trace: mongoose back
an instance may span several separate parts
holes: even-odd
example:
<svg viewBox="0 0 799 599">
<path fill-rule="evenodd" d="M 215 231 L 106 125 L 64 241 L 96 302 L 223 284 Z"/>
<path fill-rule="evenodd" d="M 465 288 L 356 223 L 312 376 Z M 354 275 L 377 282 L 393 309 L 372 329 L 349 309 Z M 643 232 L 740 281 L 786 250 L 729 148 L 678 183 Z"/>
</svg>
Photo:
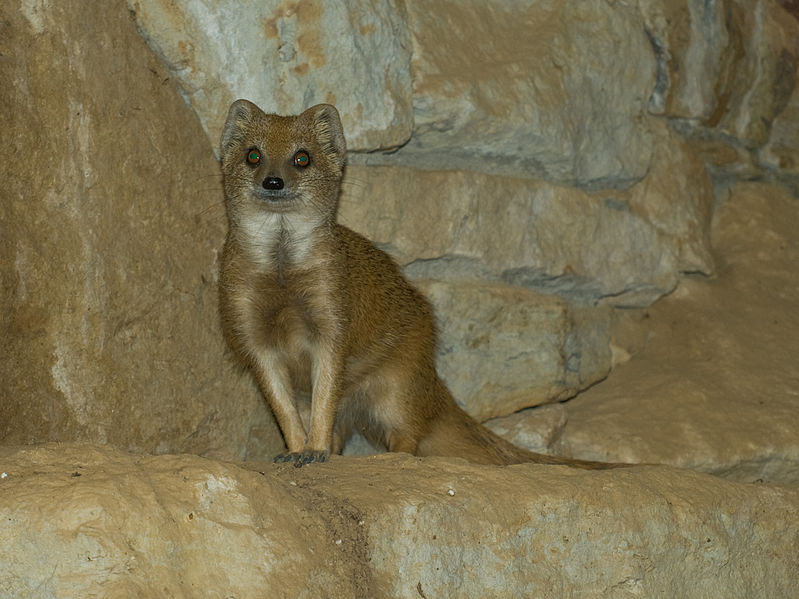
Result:
<svg viewBox="0 0 799 599">
<path fill-rule="evenodd" d="M 601 468 L 608 464 L 561 459 L 525 451 L 498 437 L 466 414 L 456 403 L 435 369 L 436 328 L 431 304 L 406 280 L 395 261 L 365 238 L 335 221 L 346 152 L 345 140 L 337 110 L 331 105 L 316 105 L 298 116 L 284 117 L 265 113 L 245 99 L 231 105 L 221 139 L 223 181 L 229 228 L 220 265 L 220 309 L 225 336 L 234 353 L 253 374 L 281 428 L 287 448 L 275 461 L 294 461 L 296 465 L 325 460 L 331 452 L 338 453 L 355 428 L 372 442 L 393 452 L 461 457 L 475 463 L 498 464 L 533 462 Z M 298 402 L 300 396 L 310 397 L 310 424 L 306 432 Z"/>
</svg>

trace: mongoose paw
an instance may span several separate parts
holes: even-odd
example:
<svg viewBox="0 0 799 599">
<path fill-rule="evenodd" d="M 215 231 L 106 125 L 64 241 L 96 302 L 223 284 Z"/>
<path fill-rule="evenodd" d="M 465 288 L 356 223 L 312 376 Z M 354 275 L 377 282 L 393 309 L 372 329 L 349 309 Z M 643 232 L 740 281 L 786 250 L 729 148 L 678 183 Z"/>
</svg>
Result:
<svg viewBox="0 0 799 599">
<path fill-rule="evenodd" d="M 274 463 L 293 462 L 295 467 L 299 467 L 314 462 L 322 463 L 326 461 L 329 455 L 329 451 L 317 450 L 304 450 L 301 452 L 285 452 L 278 455 L 274 458 Z"/>
<path fill-rule="evenodd" d="M 326 461 L 329 455 L 329 452 L 324 450 L 305 450 L 299 454 L 299 460 L 295 461 L 295 467 L 300 467 L 303 465 L 315 462 L 321 463 Z"/>
</svg>

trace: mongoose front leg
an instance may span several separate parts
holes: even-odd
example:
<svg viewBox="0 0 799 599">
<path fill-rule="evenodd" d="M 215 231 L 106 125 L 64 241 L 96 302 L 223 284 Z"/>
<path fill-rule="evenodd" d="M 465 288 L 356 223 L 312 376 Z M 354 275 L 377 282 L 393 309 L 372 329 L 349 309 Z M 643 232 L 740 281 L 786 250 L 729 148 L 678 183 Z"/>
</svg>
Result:
<svg viewBox="0 0 799 599">
<path fill-rule="evenodd" d="M 312 462 L 324 462 L 330 454 L 333 446 L 333 434 L 337 410 L 341 395 L 341 371 L 340 360 L 332 348 L 320 348 L 316 353 L 312 371 L 313 383 L 310 424 L 307 444 L 296 461 L 298 466 Z"/>
<path fill-rule="evenodd" d="M 277 457 L 274 461 L 286 461 L 282 456 L 298 454 L 306 444 L 306 432 L 295 403 L 291 381 L 288 371 L 284 364 L 274 352 L 263 352 L 255 361 L 255 366 L 254 370 L 257 381 L 277 420 L 284 437 L 288 452 Z"/>
</svg>

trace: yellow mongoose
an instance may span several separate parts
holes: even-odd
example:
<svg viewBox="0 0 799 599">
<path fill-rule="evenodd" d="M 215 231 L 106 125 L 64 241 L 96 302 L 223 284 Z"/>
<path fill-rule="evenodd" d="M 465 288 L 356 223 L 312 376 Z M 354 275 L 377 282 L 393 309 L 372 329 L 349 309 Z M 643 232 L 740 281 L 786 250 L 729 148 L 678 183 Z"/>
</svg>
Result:
<svg viewBox="0 0 799 599">
<path fill-rule="evenodd" d="M 372 442 L 390 450 L 420 455 L 459 456 L 476 463 L 493 464 L 536 462 L 595 468 L 610 465 L 567 460 L 524 451 L 490 432 L 459 408 L 435 370 L 436 332 L 431 304 L 404 278 L 396 262 L 364 237 L 335 222 L 346 149 L 338 111 L 331 105 L 317 105 L 292 118 L 268 114 L 244 99 L 231 105 L 221 139 L 222 168 L 229 229 L 221 262 L 220 305 L 223 328 L 229 345 L 254 375 L 281 428 L 288 451 L 275 459 L 300 464 L 325 460 L 331 452 L 338 453 L 354 428 Z M 298 391 L 311 392 L 310 425 L 306 432 L 297 404 Z"/>
</svg>

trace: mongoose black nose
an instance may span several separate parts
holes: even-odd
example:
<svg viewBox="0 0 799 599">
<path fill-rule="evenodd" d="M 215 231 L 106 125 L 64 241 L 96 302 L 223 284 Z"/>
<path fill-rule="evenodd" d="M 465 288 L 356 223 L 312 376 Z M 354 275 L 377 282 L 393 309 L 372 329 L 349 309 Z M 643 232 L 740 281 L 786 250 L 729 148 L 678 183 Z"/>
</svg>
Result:
<svg viewBox="0 0 799 599">
<path fill-rule="evenodd" d="M 262 183 L 263 188 L 267 190 L 281 190 L 284 186 L 284 182 L 282 178 L 276 177 L 266 177 Z"/>
</svg>

